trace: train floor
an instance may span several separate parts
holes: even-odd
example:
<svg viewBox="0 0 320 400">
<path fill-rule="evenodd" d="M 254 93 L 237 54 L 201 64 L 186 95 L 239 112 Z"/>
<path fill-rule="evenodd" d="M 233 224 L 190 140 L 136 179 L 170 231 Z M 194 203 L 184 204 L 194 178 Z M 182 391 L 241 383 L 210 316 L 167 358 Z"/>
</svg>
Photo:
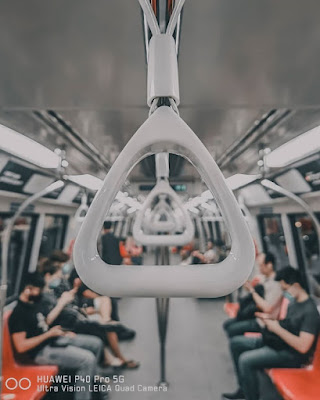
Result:
<svg viewBox="0 0 320 400">
<path fill-rule="evenodd" d="M 230 392 L 236 388 L 236 382 L 228 349 L 228 342 L 222 329 L 222 324 L 226 317 L 223 311 L 223 300 L 180 298 L 182 299 L 170 299 L 169 319 L 167 337 L 167 355 L 166 370 L 169 387 L 167 392 L 145 392 L 137 390 L 138 385 L 153 386 L 159 382 L 160 373 L 159 348 L 155 300 L 149 299 L 135 298 L 137 299 L 122 299 L 119 303 L 121 319 L 127 325 L 137 331 L 137 337 L 133 342 L 121 343 L 124 354 L 141 362 L 141 367 L 137 370 L 125 371 L 124 376 L 125 386 L 135 386 L 135 392 L 112 392 L 111 400 L 160 400 L 164 399 L 177 400 L 221 400 L 221 392 Z M 281 399 L 266 376 L 261 375 L 262 400 L 276 400 Z"/>
</svg>

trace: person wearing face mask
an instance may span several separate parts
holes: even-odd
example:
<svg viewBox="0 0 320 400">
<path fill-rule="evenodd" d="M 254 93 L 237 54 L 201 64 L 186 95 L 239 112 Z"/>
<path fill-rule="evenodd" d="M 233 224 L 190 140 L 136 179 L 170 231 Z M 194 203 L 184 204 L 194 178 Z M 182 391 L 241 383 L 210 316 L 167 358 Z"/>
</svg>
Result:
<svg viewBox="0 0 320 400">
<path fill-rule="evenodd" d="M 315 303 L 305 290 L 303 282 L 299 273 L 300 272 L 289 266 L 284 268 L 277 273 L 276 280 L 280 282 L 282 289 L 295 299 L 289 306 L 286 318 L 280 321 L 272 319 L 270 315 L 260 315 L 266 327 L 262 330 L 262 337 L 254 338 L 242 336 L 236 336 L 231 339 L 230 344 L 230 348 L 239 385 L 239 389 L 236 392 L 223 394 L 223 399 L 238 399 L 255 400 L 259 399 L 259 393 L 258 372 L 262 371 L 266 368 L 297 368 L 310 362 L 314 352 L 320 328 L 320 317 Z"/>
<path fill-rule="evenodd" d="M 55 290 L 61 282 L 62 274 L 61 267 L 49 263 L 43 269 L 45 283 L 44 292 L 41 301 L 43 312 L 46 317 L 46 321 L 49 326 L 58 325 L 70 330 L 79 334 L 86 334 L 99 337 L 105 344 L 109 346 L 112 353 L 115 358 L 111 360 L 108 352 L 105 353 L 105 365 L 131 369 L 135 369 L 139 367 L 140 363 L 133 360 L 127 360 L 122 353 L 119 346 L 118 332 L 122 332 L 124 328 L 120 323 L 112 322 L 108 322 L 101 324 L 95 321 L 89 320 L 85 312 L 78 307 L 77 296 L 80 287 L 76 285 L 73 288 L 63 292 L 60 297 L 56 297 Z"/>
<path fill-rule="evenodd" d="M 86 335 L 76 335 L 75 333 L 62 330 L 60 326 L 49 327 L 47 323 L 47 316 L 44 315 L 41 304 L 42 290 L 45 284 L 43 279 L 40 274 L 36 272 L 27 276 L 24 282 L 17 304 L 9 318 L 9 329 L 11 334 L 13 345 L 18 355 L 26 355 L 39 365 L 57 365 L 63 368 L 72 369 L 78 375 L 90 378 L 91 383 L 93 383 L 93 378 L 97 373 L 97 366 L 103 351 L 103 342 L 97 337 Z M 79 391 L 75 389 L 74 396 L 75 400 L 91 400 L 92 397 L 89 391 L 89 382 L 77 381 L 74 386 L 79 386 Z M 68 301 L 66 297 L 61 303 Z M 56 306 L 61 307 L 62 303 Z M 56 311 L 52 309 L 52 314 Z M 107 394 L 104 399 L 108 398 Z M 81 388 L 84 387 L 85 391 Z"/>
</svg>

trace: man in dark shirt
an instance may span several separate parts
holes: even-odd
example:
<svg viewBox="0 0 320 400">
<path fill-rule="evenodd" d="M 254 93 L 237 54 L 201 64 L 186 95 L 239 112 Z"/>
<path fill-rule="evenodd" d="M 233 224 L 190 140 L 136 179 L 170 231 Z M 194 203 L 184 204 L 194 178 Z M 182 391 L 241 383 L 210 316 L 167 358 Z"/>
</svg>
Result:
<svg viewBox="0 0 320 400">
<path fill-rule="evenodd" d="M 115 237 L 112 231 L 112 225 L 110 221 L 105 221 L 103 226 L 104 232 L 101 238 L 102 253 L 101 256 L 102 260 L 109 264 L 114 265 L 121 265 L 122 261 L 122 258 L 120 254 L 119 244 L 119 240 Z"/>
<path fill-rule="evenodd" d="M 301 277 L 298 271 L 291 267 L 287 267 L 278 272 L 276 280 L 280 281 L 282 289 L 291 295 L 296 300 L 289 306 L 287 317 L 281 321 L 271 319 L 269 315 L 260 313 L 259 315 L 264 321 L 266 328 L 262 333 L 262 337 L 256 338 L 237 336 L 231 339 L 230 344 L 231 353 L 234 363 L 239 385 L 239 389 L 235 393 L 223 394 L 224 399 L 238 399 L 255 400 L 259 399 L 259 386 L 257 372 L 268 368 L 285 368 L 298 367 L 310 361 L 314 351 L 320 327 L 320 317 L 315 304 L 304 289 Z"/>
<path fill-rule="evenodd" d="M 18 302 L 9 319 L 9 329 L 11 334 L 14 347 L 18 354 L 26 354 L 33 359 L 36 364 L 53 365 L 57 365 L 60 367 L 75 370 L 76 374 L 83 377 L 85 381 L 79 380 L 74 384 L 80 388 L 74 392 L 75 400 L 90 400 L 91 396 L 86 378 L 89 377 L 90 383 L 93 383 L 93 378 L 97 373 L 97 364 L 101 356 L 103 349 L 103 342 L 97 337 L 86 335 L 77 335 L 72 332 L 63 331 L 60 326 L 55 326 L 50 329 L 47 323 L 47 319 L 43 312 L 40 300 L 44 283 L 44 279 L 37 273 L 27 275 Z M 72 296 L 66 293 L 57 307 L 61 308 L 70 301 Z M 55 308 L 52 313 L 56 312 Z"/>
</svg>

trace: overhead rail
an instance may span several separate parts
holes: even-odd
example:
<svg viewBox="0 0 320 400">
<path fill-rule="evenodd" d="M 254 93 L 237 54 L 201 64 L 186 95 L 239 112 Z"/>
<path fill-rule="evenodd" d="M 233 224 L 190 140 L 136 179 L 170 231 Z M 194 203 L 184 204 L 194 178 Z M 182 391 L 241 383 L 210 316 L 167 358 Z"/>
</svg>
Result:
<svg viewBox="0 0 320 400">
<path fill-rule="evenodd" d="M 254 247 L 251 235 L 241 211 L 233 194 L 228 187 L 220 170 L 209 152 L 189 126 L 178 116 L 179 92 L 177 58 L 174 39 L 170 34 L 160 34 L 153 15 L 150 10 L 150 2 L 140 0 L 140 4 L 145 11 L 148 24 L 152 26 L 153 35 L 149 46 L 147 103 L 150 107 L 150 115 L 129 141 L 112 166 L 105 179 L 102 187 L 95 197 L 83 223 L 76 241 L 74 257 L 76 269 L 84 283 L 98 293 L 113 296 L 166 297 L 217 297 L 225 295 L 235 290 L 245 282 L 250 274 L 254 263 Z M 146 265 L 140 266 L 109 265 L 102 261 L 97 250 L 98 237 L 105 217 L 128 174 L 144 157 L 162 152 L 177 154 L 189 160 L 199 172 L 206 185 L 215 198 L 230 234 L 232 244 L 229 256 L 220 263 L 214 264 L 181 266 L 181 265 L 150 266 Z M 160 98 L 165 98 L 170 106 L 158 106 Z"/>
</svg>

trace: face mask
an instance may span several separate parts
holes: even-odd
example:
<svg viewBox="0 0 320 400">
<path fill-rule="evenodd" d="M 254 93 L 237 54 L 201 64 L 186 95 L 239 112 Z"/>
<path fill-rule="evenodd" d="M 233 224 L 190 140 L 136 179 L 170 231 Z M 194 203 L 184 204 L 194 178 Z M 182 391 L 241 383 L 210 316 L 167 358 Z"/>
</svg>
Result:
<svg viewBox="0 0 320 400">
<path fill-rule="evenodd" d="M 49 284 L 49 288 L 54 289 L 58 287 L 61 283 L 61 278 L 56 278 L 52 280 Z"/>
<path fill-rule="evenodd" d="M 41 300 L 42 296 L 42 294 L 38 295 L 30 295 L 29 297 L 29 301 L 31 301 L 35 303 L 37 303 Z"/>
<path fill-rule="evenodd" d="M 295 299 L 289 292 L 285 291 L 283 294 L 285 298 L 289 300 L 290 302 L 290 303 L 295 301 Z"/>
<path fill-rule="evenodd" d="M 63 265 L 62 270 L 63 275 L 67 275 L 71 272 L 72 268 L 72 265 L 68 263 L 67 263 Z"/>
</svg>

